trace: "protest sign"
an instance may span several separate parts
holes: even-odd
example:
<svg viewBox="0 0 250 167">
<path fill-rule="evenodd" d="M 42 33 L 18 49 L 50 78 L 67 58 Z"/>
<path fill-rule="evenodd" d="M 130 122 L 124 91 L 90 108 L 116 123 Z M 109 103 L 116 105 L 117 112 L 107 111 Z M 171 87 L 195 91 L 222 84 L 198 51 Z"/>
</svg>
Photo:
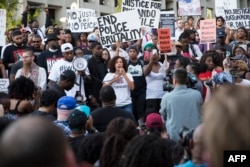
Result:
<svg viewBox="0 0 250 167">
<path fill-rule="evenodd" d="M 223 16 L 221 17 L 225 18 L 225 14 L 224 10 L 227 9 L 236 9 L 237 7 L 237 0 L 218 0 L 220 1 L 216 1 L 215 6 L 215 14 L 218 18 L 218 16 Z"/>
<path fill-rule="evenodd" d="M 0 79 L 0 92 L 8 92 L 9 80 L 10 79 Z"/>
<path fill-rule="evenodd" d="M 141 20 L 141 26 L 144 27 L 158 28 L 159 27 L 160 15 L 161 6 L 161 2 L 159 2 L 148 0 L 123 0 L 122 3 L 122 12 L 127 11 L 133 10 L 137 10 L 140 16 Z"/>
<path fill-rule="evenodd" d="M 238 29 L 240 27 L 244 27 L 248 29 L 250 28 L 250 8 L 244 8 L 242 9 L 226 9 L 225 12 L 225 18 L 227 26 L 228 26 L 232 29 Z"/>
<path fill-rule="evenodd" d="M 6 9 L 0 9 L 0 46 L 4 46 L 5 44 L 5 39 L 6 25 Z"/>
<path fill-rule="evenodd" d="M 94 28 L 97 27 L 97 20 L 95 11 L 91 9 L 79 8 L 81 9 L 69 9 L 66 11 L 67 15 L 67 20 L 68 28 L 73 32 L 89 32 L 93 31 Z"/>
<path fill-rule="evenodd" d="M 214 19 L 208 19 L 206 20 L 201 20 L 200 23 L 200 32 L 201 30 L 200 37 L 200 43 L 202 44 L 211 43 L 215 43 L 216 41 L 216 20 Z"/>
<path fill-rule="evenodd" d="M 179 6 L 178 13 L 180 16 L 188 16 L 197 15 L 201 15 L 201 9 L 200 0 L 179 0 L 179 4 L 178 2 Z"/>
<path fill-rule="evenodd" d="M 160 28 L 170 28 L 171 35 L 171 39 L 174 40 L 175 38 L 175 15 L 174 11 L 161 11 L 160 20 Z"/>
<path fill-rule="evenodd" d="M 166 53 L 171 52 L 171 32 L 169 28 L 161 28 L 163 29 L 158 29 L 158 35 L 159 47 L 160 53 Z"/>
<path fill-rule="evenodd" d="M 103 16 L 97 18 L 99 29 L 100 34 L 100 38 L 102 45 L 109 45 L 114 43 L 117 41 L 123 42 L 135 40 L 142 38 L 141 33 L 141 27 L 139 15 L 137 11 L 133 10 L 134 11 L 130 11 Z"/>
</svg>

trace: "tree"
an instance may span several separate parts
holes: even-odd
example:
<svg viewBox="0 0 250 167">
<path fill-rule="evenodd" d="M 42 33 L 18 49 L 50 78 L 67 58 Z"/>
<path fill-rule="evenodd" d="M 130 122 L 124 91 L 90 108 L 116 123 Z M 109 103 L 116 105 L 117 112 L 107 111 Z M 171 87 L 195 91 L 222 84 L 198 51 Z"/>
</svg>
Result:
<svg viewBox="0 0 250 167">
<path fill-rule="evenodd" d="M 16 27 L 19 23 L 20 26 L 20 18 L 16 18 L 16 14 L 18 7 L 18 6 L 20 3 L 19 4 L 19 0 L 1 0 L 0 3 L 0 8 L 2 9 L 6 9 L 6 18 L 7 16 L 6 21 L 6 25 L 7 23 L 6 28 L 8 29 Z"/>
<path fill-rule="evenodd" d="M 117 6 L 115 8 L 116 13 L 122 12 L 121 11 L 122 3 L 122 0 L 116 0 L 117 5 L 116 3 Z"/>
</svg>

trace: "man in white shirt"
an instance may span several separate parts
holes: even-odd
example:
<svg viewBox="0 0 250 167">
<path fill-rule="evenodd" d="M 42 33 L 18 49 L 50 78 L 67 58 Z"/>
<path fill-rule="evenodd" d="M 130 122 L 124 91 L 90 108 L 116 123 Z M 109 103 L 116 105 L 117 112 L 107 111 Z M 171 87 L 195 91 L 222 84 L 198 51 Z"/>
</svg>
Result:
<svg viewBox="0 0 250 167">
<path fill-rule="evenodd" d="M 72 63 L 74 58 L 73 49 L 73 48 L 72 44 L 68 43 L 65 43 L 61 45 L 61 48 L 62 54 L 64 58 L 58 61 L 53 65 L 48 79 L 50 80 L 49 83 L 50 86 L 54 84 L 56 82 L 58 82 L 63 71 L 67 70 L 71 70 L 76 72 L 77 75 L 76 80 L 77 83 L 80 84 L 80 88 L 76 83 L 74 86 L 71 90 L 67 91 L 66 92 L 67 96 L 71 96 L 74 97 L 76 93 L 76 91 L 80 91 L 82 96 L 83 96 L 84 102 L 86 99 L 84 86 L 84 82 L 83 78 L 85 75 L 89 75 L 89 73 L 87 69 L 80 72 L 78 71 L 74 68 Z"/>
<path fill-rule="evenodd" d="M 177 27 L 175 31 L 175 41 L 178 41 L 179 39 L 179 37 L 184 30 L 184 23 L 182 19 L 179 19 L 175 22 L 177 23 Z"/>
</svg>

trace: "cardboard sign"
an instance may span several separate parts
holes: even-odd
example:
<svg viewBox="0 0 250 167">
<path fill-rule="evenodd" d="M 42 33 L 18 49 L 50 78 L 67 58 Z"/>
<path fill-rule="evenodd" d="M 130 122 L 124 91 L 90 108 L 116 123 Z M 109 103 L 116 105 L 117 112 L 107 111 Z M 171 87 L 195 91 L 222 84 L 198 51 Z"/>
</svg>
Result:
<svg viewBox="0 0 250 167">
<path fill-rule="evenodd" d="M 250 8 L 245 8 L 241 9 L 226 9 L 225 12 L 225 18 L 227 26 L 228 26 L 232 29 L 238 29 L 240 27 L 246 27 L 244 28 L 249 29 L 250 27 Z"/>
<path fill-rule="evenodd" d="M 171 36 L 171 40 L 174 40 L 175 38 L 175 12 L 173 11 L 161 11 L 160 20 L 160 28 L 170 28 Z"/>
<path fill-rule="evenodd" d="M 133 10 L 134 11 L 129 11 L 110 15 L 102 16 L 97 19 L 99 28 L 100 38 L 102 45 L 109 45 L 113 44 L 117 41 L 123 42 L 136 40 L 142 38 L 141 33 L 141 27 L 139 15 L 137 11 Z"/>
<path fill-rule="evenodd" d="M 5 39 L 6 25 L 6 9 L 0 9 L 0 46 L 4 46 L 5 44 Z"/>
<path fill-rule="evenodd" d="M 237 7 L 237 0 L 218 0 L 220 1 L 216 1 L 215 6 L 215 14 L 218 18 L 218 16 L 223 16 L 221 17 L 225 18 L 225 14 L 224 10 L 227 9 L 236 9 Z"/>
<path fill-rule="evenodd" d="M 201 15 L 201 9 L 200 0 L 179 0 L 179 8 L 178 12 L 180 16 L 188 16 L 197 15 Z"/>
<path fill-rule="evenodd" d="M 9 80 L 10 79 L 0 79 L 0 92 L 8 92 Z"/>
<path fill-rule="evenodd" d="M 67 12 L 67 20 L 68 28 L 73 32 L 92 32 L 95 27 L 97 27 L 97 22 L 96 13 L 94 10 L 90 9 L 87 9 L 81 8 L 79 9 L 69 9 L 65 12 Z"/>
<path fill-rule="evenodd" d="M 208 19 L 206 20 L 201 20 L 200 23 L 200 32 L 201 30 L 200 36 L 201 34 L 200 39 L 200 43 L 202 44 L 211 43 L 215 43 L 216 41 L 216 20 L 214 19 Z"/>
<path fill-rule="evenodd" d="M 158 29 L 158 37 L 159 43 L 160 53 L 166 53 L 171 52 L 171 32 L 169 28 L 164 28 L 162 29 Z"/>
<path fill-rule="evenodd" d="M 159 2 L 148 0 L 123 0 L 122 3 L 122 12 L 127 11 L 133 10 L 137 10 L 140 16 L 141 20 L 141 26 L 144 27 L 158 28 L 159 27 L 160 15 L 161 6 L 161 2 Z"/>
</svg>

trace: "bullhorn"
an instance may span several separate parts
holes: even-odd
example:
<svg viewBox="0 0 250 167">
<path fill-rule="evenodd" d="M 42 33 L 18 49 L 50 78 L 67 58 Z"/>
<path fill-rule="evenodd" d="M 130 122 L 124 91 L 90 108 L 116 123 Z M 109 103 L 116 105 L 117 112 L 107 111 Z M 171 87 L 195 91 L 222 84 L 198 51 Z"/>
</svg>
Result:
<svg viewBox="0 0 250 167">
<path fill-rule="evenodd" d="M 73 63 L 73 67 L 78 71 L 82 71 L 86 69 L 88 64 L 86 60 L 82 57 L 78 57 L 74 59 L 72 63 Z"/>
</svg>

